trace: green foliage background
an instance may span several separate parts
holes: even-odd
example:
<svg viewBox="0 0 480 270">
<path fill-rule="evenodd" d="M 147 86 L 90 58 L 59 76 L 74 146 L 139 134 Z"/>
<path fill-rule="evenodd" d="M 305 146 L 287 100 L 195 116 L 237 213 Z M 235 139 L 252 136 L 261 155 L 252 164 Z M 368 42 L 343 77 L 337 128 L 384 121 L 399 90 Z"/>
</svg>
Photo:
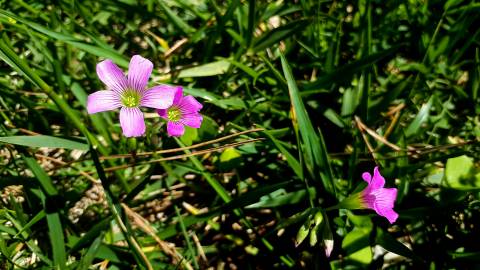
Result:
<svg viewBox="0 0 480 270">
<path fill-rule="evenodd" d="M 480 252 L 478 241 L 480 171 L 478 167 L 480 60 L 480 3 L 475 1 L 395 0 L 326 1 L 310 0 L 285 1 L 111 0 L 81 1 L 71 0 L 0 0 L 0 164 L 1 207 L 0 212 L 0 269 L 208 269 L 361 269 L 366 268 L 471 269 L 479 264 Z M 165 123 L 152 111 L 147 111 L 147 135 L 131 141 L 122 136 L 117 111 L 88 115 L 85 108 L 87 95 L 104 87 L 95 74 L 95 64 L 108 57 L 126 70 L 130 57 L 136 53 L 152 60 L 156 66 L 149 84 L 179 84 L 204 104 L 202 128 L 189 130 L 180 140 L 167 137 Z M 401 216 L 393 226 L 370 210 L 325 210 L 365 186 L 360 175 L 378 165 L 389 186 L 399 188 L 395 209 Z M 333 251 L 329 259 L 325 255 L 325 240 L 333 240 Z"/>
</svg>

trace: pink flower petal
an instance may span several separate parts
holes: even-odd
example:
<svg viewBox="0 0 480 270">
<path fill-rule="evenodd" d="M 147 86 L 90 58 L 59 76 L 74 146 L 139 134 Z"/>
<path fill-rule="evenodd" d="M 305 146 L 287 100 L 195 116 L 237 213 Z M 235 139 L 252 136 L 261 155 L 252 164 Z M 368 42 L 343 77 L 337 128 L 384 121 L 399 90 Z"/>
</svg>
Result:
<svg viewBox="0 0 480 270">
<path fill-rule="evenodd" d="M 131 59 L 129 64 L 128 77 L 128 83 L 130 87 L 139 92 L 143 92 L 146 87 L 153 68 L 153 63 L 149 60 L 139 55 L 134 55 Z"/>
<path fill-rule="evenodd" d="M 193 113 L 184 115 L 183 116 L 181 120 L 181 124 L 182 122 L 183 124 L 193 128 L 200 128 L 203 118 L 201 114 L 197 113 Z"/>
<path fill-rule="evenodd" d="M 129 137 L 137 137 L 142 136 L 145 132 L 145 125 L 143 115 L 139 108 L 131 108 L 123 107 L 120 111 L 120 122 L 124 136 Z"/>
<path fill-rule="evenodd" d="M 333 249 L 334 243 L 333 239 L 326 239 L 324 240 L 324 244 L 325 254 L 328 259 L 329 258 Z"/>
<path fill-rule="evenodd" d="M 119 94 L 123 92 L 123 90 L 127 88 L 127 80 L 122 71 L 116 64 L 114 64 L 112 60 L 108 59 L 97 64 L 96 69 L 97 74 L 100 79 L 109 89 L 114 91 Z"/>
<path fill-rule="evenodd" d="M 167 110 L 168 109 L 158 109 L 156 110 L 159 115 L 160 116 L 165 119 L 168 119 Z"/>
<path fill-rule="evenodd" d="M 367 182 L 369 185 L 372 178 L 371 174 L 368 172 L 364 172 L 362 175 L 363 180 Z"/>
<path fill-rule="evenodd" d="M 375 202 L 376 198 L 374 194 L 369 193 L 369 191 L 367 187 L 363 192 L 362 198 L 363 200 L 363 204 L 362 202 L 363 207 L 369 208 L 370 209 L 375 210 Z"/>
<path fill-rule="evenodd" d="M 387 209 L 383 214 L 382 216 L 386 217 L 392 225 L 395 221 L 396 221 L 399 216 L 393 209 Z"/>
<path fill-rule="evenodd" d="M 167 124 L 167 132 L 169 136 L 179 137 L 183 135 L 185 131 L 184 125 L 178 122 L 173 122 L 169 121 Z"/>
<path fill-rule="evenodd" d="M 119 95 L 115 92 L 110 90 L 104 90 L 98 91 L 93 93 L 88 96 L 87 101 L 87 110 L 89 114 L 93 114 L 99 112 L 108 111 L 113 110 L 119 108 L 121 104 Z"/>
<path fill-rule="evenodd" d="M 203 108 L 202 104 L 197 101 L 193 96 L 187 96 L 183 98 L 179 104 L 179 106 L 183 113 L 192 113 L 197 112 Z"/>
<path fill-rule="evenodd" d="M 377 213 L 378 214 L 387 218 L 392 224 L 392 222 L 390 218 L 394 217 L 398 217 L 398 213 L 397 215 L 393 210 L 394 205 L 397 195 L 397 189 L 395 188 L 380 188 L 376 190 L 371 193 L 375 196 L 374 209 Z"/>
<path fill-rule="evenodd" d="M 374 168 L 374 174 L 372 180 L 369 185 L 372 190 L 378 189 L 383 187 L 385 183 L 385 179 L 384 178 L 380 173 L 378 167 L 378 166 Z"/>
<path fill-rule="evenodd" d="M 178 105 L 182 101 L 183 95 L 183 88 L 181 87 L 174 87 L 176 88 L 175 95 L 173 102 L 174 105 Z"/>
<path fill-rule="evenodd" d="M 174 100 L 175 94 L 178 88 L 179 87 L 173 87 L 165 85 L 160 85 L 153 87 L 146 91 L 143 96 L 140 105 L 146 107 L 154 108 L 159 109 L 166 109 L 172 105 Z"/>
</svg>

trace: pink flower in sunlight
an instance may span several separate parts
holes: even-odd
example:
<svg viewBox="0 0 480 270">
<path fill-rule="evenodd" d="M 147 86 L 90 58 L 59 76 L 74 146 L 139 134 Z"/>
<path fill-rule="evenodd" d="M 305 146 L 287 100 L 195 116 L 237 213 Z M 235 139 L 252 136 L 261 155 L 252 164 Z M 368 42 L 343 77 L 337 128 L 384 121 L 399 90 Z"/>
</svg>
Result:
<svg viewBox="0 0 480 270">
<path fill-rule="evenodd" d="M 121 69 L 109 59 L 103 61 L 98 64 L 96 68 L 97 74 L 100 79 L 106 86 L 106 90 L 101 90 L 89 95 L 87 101 L 87 110 L 90 115 L 99 112 L 114 110 L 120 107 L 120 123 L 124 136 L 129 137 L 135 137 L 142 136 L 145 132 L 145 124 L 143 114 L 139 107 L 147 107 L 157 109 L 165 109 L 169 107 L 173 104 L 176 88 L 171 86 L 164 85 L 160 85 L 147 89 L 147 84 L 153 68 L 152 62 L 138 55 L 131 57 L 127 76 L 126 77 Z"/>
<path fill-rule="evenodd" d="M 384 188 L 385 181 L 384 177 L 380 173 L 378 167 L 374 167 L 374 176 L 367 172 L 362 173 L 362 178 L 369 184 L 361 193 L 361 200 L 363 207 L 375 210 L 377 214 L 384 217 L 388 219 L 390 223 L 394 223 L 398 217 L 398 215 L 393 209 L 394 205 L 397 195 L 397 188 Z"/>
<path fill-rule="evenodd" d="M 169 108 L 165 109 L 157 109 L 158 114 L 164 119 L 168 120 L 167 127 L 167 132 L 169 136 L 173 136 L 178 137 L 183 135 L 185 131 L 184 125 L 194 128 L 200 128 L 203 118 L 199 112 L 203 106 L 192 96 L 183 96 L 183 92 L 182 87 L 177 87 L 173 103 Z"/>
</svg>

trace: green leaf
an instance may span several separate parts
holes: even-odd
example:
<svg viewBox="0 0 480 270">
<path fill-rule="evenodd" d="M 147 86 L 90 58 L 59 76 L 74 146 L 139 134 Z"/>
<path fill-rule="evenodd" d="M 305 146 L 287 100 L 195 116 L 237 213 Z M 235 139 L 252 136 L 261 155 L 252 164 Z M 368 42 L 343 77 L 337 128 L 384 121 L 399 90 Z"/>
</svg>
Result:
<svg viewBox="0 0 480 270">
<path fill-rule="evenodd" d="M 234 148 L 228 148 L 224 150 L 220 156 L 220 161 L 223 162 L 228 162 L 234 159 L 241 157 L 241 154 Z"/>
<path fill-rule="evenodd" d="M 346 250 L 347 254 L 353 254 L 360 250 L 364 249 L 366 247 L 370 248 L 370 242 L 369 240 L 371 229 L 365 228 L 359 228 L 355 227 L 354 229 L 347 234 L 344 238 L 342 242 L 342 248 Z"/>
<path fill-rule="evenodd" d="M 405 132 L 405 136 L 410 137 L 417 134 L 418 133 L 422 130 L 422 125 L 427 121 L 429 116 L 429 112 L 433 102 L 433 95 L 428 101 L 427 103 L 422 106 L 419 112 L 414 119 L 407 128 Z"/>
<path fill-rule="evenodd" d="M 307 190 L 304 189 L 300 190 L 286 193 L 285 190 L 278 190 L 268 195 L 262 197 L 259 202 L 247 206 L 244 208 L 271 208 L 286 205 L 296 204 L 306 200 L 308 195 Z M 311 197 L 316 197 L 316 192 L 314 188 L 310 188 L 309 191 Z"/>
<path fill-rule="evenodd" d="M 187 126 L 185 126 L 185 130 L 184 134 L 180 137 L 180 139 L 184 144 L 188 146 L 192 145 L 194 141 L 198 138 L 198 131 L 196 128 L 192 128 Z"/>
<path fill-rule="evenodd" d="M 300 32 L 310 24 L 310 20 L 304 19 L 294 21 L 284 25 L 278 27 L 270 31 L 265 33 L 261 36 L 256 39 L 253 44 L 253 52 L 261 51 L 272 46 L 272 45 L 277 43 L 284 39 L 288 38 L 288 37 Z"/>
<path fill-rule="evenodd" d="M 69 253 L 72 253 L 77 251 L 86 246 L 92 241 L 97 238 L 102 234 L 102 231 L 106 230 L 109 226 L 113 218 L 114 217 L 110 215 L 110 216 L 104 218 L 99 222 L 93 225 L 93 227 L 78 240 L 69 251 Z"/>
<path fill-rule="evenodd" d="M 372 247 L 371 249 L 370 245 L 359 250 L 354 253 L 349 255 L 348 258 L 359 262 L 365 264 L 370 264 L 373 258 Z"/>
<path fill-rule="evenodd" d="M 58 194 L 58 192 L 54 186 L 52 181 L 48 175 L 38 163 L 37 160 L 32 157 L 26 156 L 27 155 L 22 155 L 23 159 L 34 175 L 39 182 L 43 189 L 49 196 L 53 196 Z"/>
<path fill-rule="evenodd" d="M 309 244 L 313 247 L 318 241 L 318 236 L 324 231 L 322 230 L 324 226 L 323 221 L 324 219 L 322 211 L 318 211 L 314 216 L 313 221 L 314 219 L 314 226 L 310 234 Z"/>
<path fill-rule="evenodd" d="M 59 213 L 52 213 L 47 215 L 47 221 L 49 232 L 48 230 L 50 241 L 52 246 L 53 258 L 54 264 L 57 269 L 65 269 L 66 263 L 66 256 L 64 238 L 62 225 L 60 219 Z"/>
<path fill-rule="evenodd" d="M 157 2 L 162 9 L 164 10 L 166 15 L 171 23 L 172 23 L 180 30 L 185 34 L 190 34 L 196 31 L 194 28 L 189 25 L 176 14 L 178 13 L 174 11 L 169 7 L 167 6 L 164 0 L 158 0 Z"/>
<path fill-rule="evenodd" d="M 311 175 L 314 179 L 318 179 L 322 182 L 323 186 L 328 193 L 335 195 L 335 189 L 333 181 L 333 174 L 330 165 L 326 148 L 320 128 L 316 133 L 305 107 L 296 83 L 294 79 L 290 68 L 283 54 L 280 53 L 283 72 L 286 79 L 291 102 L 295 116 L 293 120 L 293 124 L 298 126 L 302 141 L 302 149 L 304 152 L 306 166 Z"/>
<path fill-rule="evenodd" d="M 397 51 L 402 45 L 400 44 L 384 51 L 372 54 L 360 59 L 353 61 L 350 63 L 337 68 L 332 72 L 321 76 L 317 78 L 314 82 L 308 83 L 304 86 L 305 90 L 312 90 L 330 87 L 332 84 L 350 80 L 353 75 L 371 66 L 375 63 L 384 59 Z"/>
<path fill-rule="evenodd" d="M 462 155 L 457 157 L 448 159 L 446 164 L 445 173 L 445 183 L 448 187 L 461 190 L 480 189 L 480 172 L 474 168 L 474 160 L 466 155 Z"/>
<path fill-rule="evenodd" d="M 306 238 L 310 232 L 310 230 L 312 222 L 311 215 L 302 225 L 298 231 L 295 240 L 295 246 L 298 247 Z"/>
<path fill-rule="evenodd" d="M 286 159 L 288 164 L 299 178 L 303 180 L 303 174 L 301 166 L 299 161 L 282 145 L 280 140 L 277 140 L 270 131 L 264 131 L 264 133 L 274 144 L 280 152 L 284 155 Z"/>
<path fill-rule="evenodd" d="M 103 237 L 103 233 L 95 239 L 80 262 L 80 264 L 77 269 L 82 270 L 88 270 L 92 263 L 95 258 L 96 253 L 97 253 L 102 242 Z"/>
<path fill-rule="evenodd" d="M 0 137 L 0 142 L 31 147 L 37 147 L 58 148 L 73 149 L 84 150 L 88 150 L 89 146 L 86 144 L 66 139 L 58 137 L 42 135 L 36 135 L 34 136 L 18 136 Z"/>
<path fill-rule="evenodd" d="M 227 71 L 230 65 L 230 62 L 226 60 L 220 60 L 218 61 L 209 63 L 190 68 L 182 70 L 179 74 L 178 76 L 179 78 L 198 77 L 202 77 L 213 76 L 223 74 Z"/>
<path fill-rule="evenodd" d="M 388 232 L 386 232 L 380 228 L 377 228 L 377 232 L 376 243 L 377 244 L 381 246 L 385 249 L 393 253 L 415 260 L 420 260 L 415 254 L 415 253 L 404 245 L 391 236 Z"/>
<path fill-rule="evenodd" d="M 18 231 L 14 237 L 15 238 L 17 237 L 25 231 L 27 230 L 34 225 L 39 221 L 45 217 L 46 215 L 45 210 L 42 210 L 32 218 L 28 223 L 23 226 L 21 230 Z"/>
</svg>

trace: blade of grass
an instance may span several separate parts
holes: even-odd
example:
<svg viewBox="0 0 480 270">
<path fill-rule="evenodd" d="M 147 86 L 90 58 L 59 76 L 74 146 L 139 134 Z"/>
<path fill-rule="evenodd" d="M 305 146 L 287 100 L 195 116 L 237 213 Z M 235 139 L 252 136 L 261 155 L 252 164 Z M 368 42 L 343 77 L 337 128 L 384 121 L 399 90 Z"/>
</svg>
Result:
<svg viewBox="0 0 480 270">
<path fill-rule="evenodd" d="M 79 265 L 77 269 L 82 270 L 88 270 L 92 264 L 93 261 L 97 252 L 98 251 L 104 235 L 101 233 L 92 243 L 91 245 L 85 254 L 82 258 Z"/>
<path fill-rule="evenodd" d="M 177 15 L 177 12 L 175 12 L 162 0 L 157 1 L 157 2 L 161 8 L 162 9 L 163 9 L 166 15 L 172 24 L 174 24 L 183 34 L 188 36 L 190 34 L 196 31 L 194 28 L 189 25 L 182 19 Z"/>
<path fill-rule="evenodd" d="M 302 100 L 296 83 L 294 79 L 290 68 L 283 54 L 280 54 L 282 67 L 288 86 L 292 107 L 295 113 L 294 125 L 298 125 L 302 141 L 303 150 L 305 154 L 305 163 L 310 174 L 313 178 L 321 181 L 326 191 L 335 196 L 336 192 L 334 187 L 332 170 L 330 166 L 327 152 L 320 129 L 316 132 L 309 117 Z"/>
<path fill-rule="evenodd" d="M 295 34 L 300 32 L 310 24 L 310 20 L 306 19 L 302 19 L 300 20 L 294 21 L 284 25 L 278 27 L 264 34 L 258 38 L 253 42 L 253 47 L 252 52 L 258 52 L 270 47 L 275 44 Z"/>
<path fill-rule="evenodd" d="M 54 266 L 58 269 L 65 269 L 66 265 L 66 259 L 65 244 L 64 239 L 63 230 L 59 214 L 57 213 L 47 213 L 46 217 L 49 231 L 49 236 L 51 244 L 52 249 Z"/>
<path fill-rule="evenodd" d="M 42 135 L 38 135 L 36 136 L 18 136 L 0 137 L 0 142 L 25 146 L 32 147 L 60 148 L 71 149 L 88 150 L 88 145 L 78 142 L 58 137 Z"/>
</svg>

